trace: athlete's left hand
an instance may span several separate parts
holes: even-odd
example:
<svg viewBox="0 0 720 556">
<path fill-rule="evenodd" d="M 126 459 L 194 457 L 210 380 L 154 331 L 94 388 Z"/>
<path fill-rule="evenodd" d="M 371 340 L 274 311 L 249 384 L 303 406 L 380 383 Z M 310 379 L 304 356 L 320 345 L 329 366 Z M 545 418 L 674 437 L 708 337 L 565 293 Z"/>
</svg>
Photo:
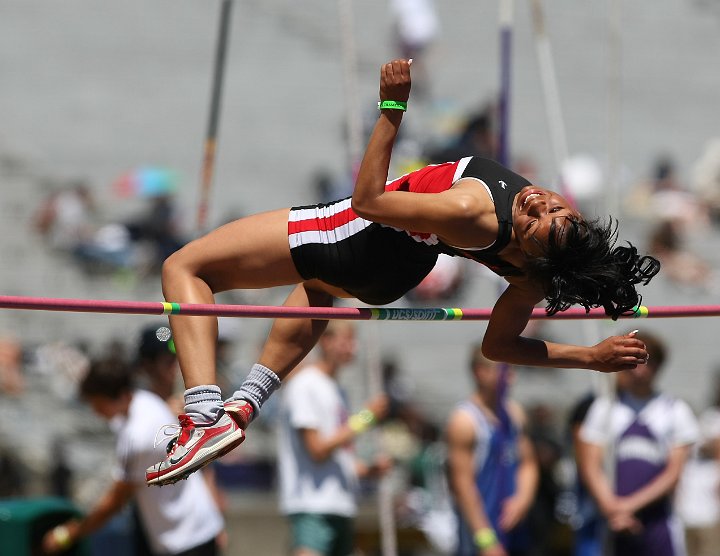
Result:
<svg viewBox="0 0 720 556">
<path fill-rule="evenodd" d="M 606 339 L 591 348 L 593 362 L 589 366 L 591 369 L 603 372 L 614 372 L 633 369 L 638 365 L 646 363 L 648 358 L 648 354 L 644 342 L 636 338 L 634 333 L 630 333 L 622 336 L 614 336 Z"/>
<path fill-rule="evenodd" d="M 398 59 L 384 64 L 381 69 L 380 88 L 380 100 L 391 100 L 401 102 L 407 102 L 409 97 L 411 86 L 411 82 L 410 69 L 411 61 L 402 59 Z"/>
</svg>

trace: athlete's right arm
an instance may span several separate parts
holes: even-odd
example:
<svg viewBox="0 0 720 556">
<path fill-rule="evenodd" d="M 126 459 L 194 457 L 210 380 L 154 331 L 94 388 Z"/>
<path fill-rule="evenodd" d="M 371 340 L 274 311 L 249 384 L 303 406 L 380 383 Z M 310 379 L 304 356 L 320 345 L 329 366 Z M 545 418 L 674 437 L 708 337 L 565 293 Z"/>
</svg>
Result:
<svg viewBox="0 0 720 556">
<path fill-rule="evenodd" d="M 613 372 L 631 369 L 644 362 L 647 353 L 644 344 L 631 334 L 611 337 L 593 346 L 581 346 L 557 343 L 524 337 L 521 335 L 527 324 L 535 305 L 541 300 L 538 296 L 538 292 L 511 284 L 500 297 L 494 307 L 483 340 L 483 354 L 490 359 L 517 365 L 563 368 L 582 368 L 606 372 Z"/>
</svg>

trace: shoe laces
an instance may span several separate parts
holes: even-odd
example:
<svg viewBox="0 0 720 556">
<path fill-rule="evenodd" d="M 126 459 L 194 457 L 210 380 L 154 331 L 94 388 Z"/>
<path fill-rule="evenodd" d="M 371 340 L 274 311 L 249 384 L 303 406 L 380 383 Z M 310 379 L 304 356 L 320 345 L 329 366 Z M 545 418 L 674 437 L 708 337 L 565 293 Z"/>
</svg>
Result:
<svg viewBox="0 0 720 556">
<path fill-rule="evenodd" d="M 188 415 L 179 415 L 179 424 L 171 424 L 163 425 L 156 433 L 153 447 L 156 448 L 159 444 L 170 439 L 168 446 L 172 443 L 172 448 L 168 450 L 168 454 L 172 452 L 178 444 L 179 438 L 184 429 L 193 427 L 194 424 Z M 158 438 L 161 434 L 162 438 Z"/>
</svg>

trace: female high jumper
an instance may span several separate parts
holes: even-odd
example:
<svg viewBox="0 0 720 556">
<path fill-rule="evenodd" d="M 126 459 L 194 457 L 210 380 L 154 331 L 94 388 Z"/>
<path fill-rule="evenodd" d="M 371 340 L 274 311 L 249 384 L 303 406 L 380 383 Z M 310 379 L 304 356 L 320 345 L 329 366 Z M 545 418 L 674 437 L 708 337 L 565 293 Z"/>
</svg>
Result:
<svg viewBox="0 0 720 556">
<path fill-rule="evenodd" d="M 353 297 L 372 305 L 392 303 L 414 287 L 432 270 L 439 253 L 466 257 L 483 264 L 506 279 L 509 284 L 495 303 L 482 344 L 485 357 L 511 364 L 560 368 L 584 368 L 608 373 L 636 367 L 648 357 L 643 343 L 631 335 L 613 336 L 593 346 L 568 345 L 520 336 L 537 304 L 544 299 L 549 316 L 577 304 L 587 309 L 601 307 L 614 320 L 641 302 L 635 286 L 648 283 L 661 267 L 654 257 L 640 256 L 633 245 L 617 246 L 617 223 L 588 221 L 561 195 L 534 184 L 493 161 L 472 157 L 427 167 L 386 183 L 391 155 L 411 89 L 410 60 L 395 60 L 381 66 L 379 118 L 370 137 L 351 197 L 332 203 L 276 210 L 246 217 L 223 226 L 185 246 L 165 261 L 162 274 L 163 297 L 170 302 L 210 304 L 216 293 L 239 288 L 264 288 L 296 284 L 284 306 L 330 307 L 335 297 Z M 185 477 L 239 445 L 250 422 L 282 380 L 310 352 L 328 323 L 325 319 L 276 319 L 258 360 L 237 392 L 224 403 L 215 379 L 216 317 L 173 315 L 170 322 L 185 386 L 185 414 L 179 416 L 178 433 L 169 446 L 167 459 L 147 469 L 147 484 L 170 484 Z"/>
</svg>

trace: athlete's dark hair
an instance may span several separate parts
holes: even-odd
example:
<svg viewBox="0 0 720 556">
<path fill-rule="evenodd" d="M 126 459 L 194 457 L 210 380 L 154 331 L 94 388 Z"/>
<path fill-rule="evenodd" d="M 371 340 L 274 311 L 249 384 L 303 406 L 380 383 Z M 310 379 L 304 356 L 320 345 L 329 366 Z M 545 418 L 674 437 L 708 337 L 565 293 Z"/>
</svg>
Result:
<svg viewBox="0 0 720 556">
<path fill-rule="evenodd" d="M 553 220 L 548 238 L 548 245 L 543 247 L 544 255 L 527 261 L 525 270 L 530 278 L 538 281 L 542 286 L 547 303 L 546 310 L 548 316 L 566 310 L 575 304 L 582 305 L 588 311 L 592 308 L 603 307 L 606 314 L 616 321 L 619 316 L 629 313 L 642 302 L 642 296 L 635 290 L 638 284 L 646 285 L 660 270 L 660 261 L 650 256 L 640 256 L 634 246 L 628 242 L 626 246 L 615 246 L 617 239 L 617 222 L 611 218 L 607 223 L 597 220 L 587 221 L 573 217 L 567 217 L 567 223 L 559 228 Z"/>
</svg>

